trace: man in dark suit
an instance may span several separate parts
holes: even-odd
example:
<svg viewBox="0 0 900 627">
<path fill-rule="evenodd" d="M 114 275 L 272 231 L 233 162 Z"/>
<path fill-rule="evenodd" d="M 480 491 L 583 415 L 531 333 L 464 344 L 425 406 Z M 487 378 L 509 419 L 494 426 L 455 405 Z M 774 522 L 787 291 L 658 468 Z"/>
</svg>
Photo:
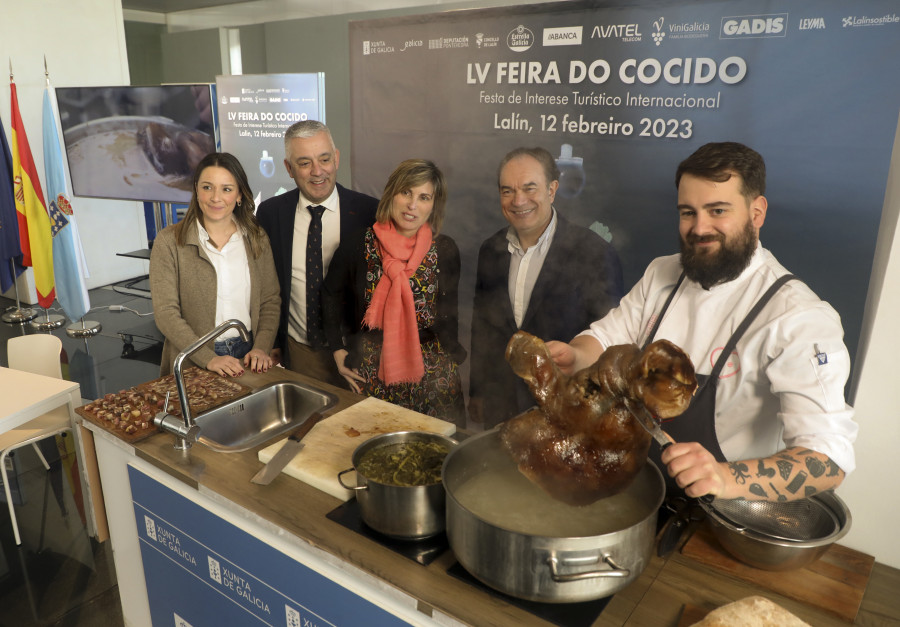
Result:
<svg viewBox="0 0 900 627">
<path fill-rule="evenodd" d="M 617 304 L 624 291 L 621 264 L 613 247 L 592 231 L 569 222 L 552 206 L 561 175 L 554 159 L 544 148 L 519 148 L 505 155 L 497 171 L 502 211 L 510 226 L 497 232 L 483 243 L 479 252 L 471 334 L 470 417 L 489 428 L 536 405 L 527 387 L 505 362 L 505 346 L 516 331 L 522 329 L 544 340 L 570 339 Z"/>
<path fill-rule="evenodd" d="M 331 350 L 326 345 L 321 325 L 321 283 L 330 261 L 341 239 L 357 230 L 373 225 L 378 201 L 374 198 L 345 188 L 336 183 L 340 154 L 335 146 L 329 129 L 321 122 L 309 120 L 293 124 L 285 132 L 285 166 L 298 188 L 262 202 L 257 210 L 257 219 L 269 236 L 281 290 L 282 305 L 281 318 L 274 356 L 282 361 L 290 369 L 333 384 L 346 387 L 344 380 L 337 372 Z"/>
</svg>

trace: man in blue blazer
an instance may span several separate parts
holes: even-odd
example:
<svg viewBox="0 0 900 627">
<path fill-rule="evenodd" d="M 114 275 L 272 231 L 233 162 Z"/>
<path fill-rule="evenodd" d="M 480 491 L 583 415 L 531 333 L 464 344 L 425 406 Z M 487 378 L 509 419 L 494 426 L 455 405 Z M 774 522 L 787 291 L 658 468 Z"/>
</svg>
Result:
<svg viewBox="0 0 900 627">
<path fill-rule="evenodd" d="M 544 340 L 569 340 L 617 304 L 624 292 L 621 264 L 613 247 L 589 229 L 571 223 L 552 206 L 561 176 L 553 156 L 544 148 L 519 148 L 507 154 L 501 162 L 498 173 L 501 208 L 509 225 L 486 240 L 479 251 L 471 333 L 469 408 L 471 418 L 489 428 L 536 405 L 527 387 L 505 361 L 506 344 L 516 331 L 522 329 Z"/>
<path fill-rule="evenodd" d="M 370 196 L 347 189 L 336 183 L 340 154 L 327 127 L 319 121 L 308 120 L 295 123 L 285 131 L 285 166 L 298 188 L 262 202 L 257 211 L 257 219 L 269 236 L 281 290 L 282 306 L 275 354 L 289 369 L 346 388 L 343 378 L 338 374 L 331 350 L 316 335 L 317 320 L 321 321 L 321 300 L 307 300 L 307 262 L 311 253 L 307 248 L 308 233 L 313 222 L 321 220 L 321 227 L 316 226 L 317 239 L 321 238 L 321 252 L 316 254 L 313 263 L 321 268 L 323 276 L 341 239 L 374 223 L 378 201 Z M 307 312 L 307 303 L 318 302 L 317 311 Z"/>
</svg>

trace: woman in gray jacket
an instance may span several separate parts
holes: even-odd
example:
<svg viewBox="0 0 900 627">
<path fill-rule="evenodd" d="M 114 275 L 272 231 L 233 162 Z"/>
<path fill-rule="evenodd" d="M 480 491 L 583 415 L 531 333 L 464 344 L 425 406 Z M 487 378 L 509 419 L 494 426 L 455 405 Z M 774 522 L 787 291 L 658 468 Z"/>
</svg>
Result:
<svg viewBox="0 0 900 627">
<path fill-rule="evenodd" d="M 270 354 L 278 327 L 280 311 L 280 293 L 270 244 L 267 236 L 254 217 L 255 206 L 245 172 L 237 159 L 229 153 L 211 153 L 200 162 L 194 174 L 190 204 L 183 220 L 162 230 L 155 239 L 150 258 L 150 284 L 156 324 L 165 337 L 160 374 L 170 374 L 177 354 L 221 322 L 230 319 L 240 319 L 252 333 L 250 342 L 243 342 L 234 328 L 194 353 L 190 358 L 196 365 L 225 376 L 240 376 L 246 368 L 263 373 L 273 364 Z"/>
</svg>

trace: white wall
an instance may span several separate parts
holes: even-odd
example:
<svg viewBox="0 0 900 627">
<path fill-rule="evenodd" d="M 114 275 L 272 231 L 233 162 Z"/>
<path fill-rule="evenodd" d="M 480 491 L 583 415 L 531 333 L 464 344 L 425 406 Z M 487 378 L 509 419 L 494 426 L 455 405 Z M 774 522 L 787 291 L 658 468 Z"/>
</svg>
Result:
<svg viewBox="0 0 900 627">
<path fill-rule="evenodd" d="M 4 2 L 0 22 L 0 57 L 5 75 L 10 59 L 17 87 L 19 107 L 38 173 L 43 188 L 42 101 L 45 83 L 44 60 L 46 56 L 51 81 L 54 87 L 75 86 L 128 85 L 129 79 L 121 4 L 120 0 L 29 0 L 21 2 Z M 142 203 L 74 197 L 73 206 L 91 276 L 87 283 L 90 289 L 147 273 L 147 262 L 115 256 L 119 252 L 126 252 L 148 246 Z M 11 142 L 10 92 L 7 85 L 0 89 L 0 113 L 7 138 Z M 19 282 L 20 297 L 30 305 L 36 302 L 32 273 L 29 269 Z M 4 296 L 13 297 L 15 291 L 11 290 Z"/>
<path fill-rule="evenodd" d="M 852 530 L 841 543 L 874 556 L 881 562 L 900 569 L 900 542 L 897 538 L 896 525 L 900 511 L 900 488 L 897 483 L 897 457 L 900 444 L 900 386 L 897 381 L 900 346 L 900 289 L 900 250 L 898 232 L 900 209 L 900 123 L 896 131 L 890 171 L 867 300 L 860 346 L 856 360 L 857 375 L 853 402 L 860 431 L 856 446 L 857 470 L 848 477 L 838 492 L 848 505 L 853 519 Z"/>
</svg>

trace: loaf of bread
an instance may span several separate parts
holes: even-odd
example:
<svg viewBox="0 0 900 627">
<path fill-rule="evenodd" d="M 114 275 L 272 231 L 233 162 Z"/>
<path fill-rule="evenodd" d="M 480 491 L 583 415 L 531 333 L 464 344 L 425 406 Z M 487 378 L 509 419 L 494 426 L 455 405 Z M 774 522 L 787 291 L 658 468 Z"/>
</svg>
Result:
<svg viewBox="0 0 900 627">
<path fill-rule="evenodd" d="M 812 627 L 780 606 L 761 596 L 751 596 L 720 607 L 710 613 L 702 620 L 696 623 L 691 627 Z"/>
</svg>

